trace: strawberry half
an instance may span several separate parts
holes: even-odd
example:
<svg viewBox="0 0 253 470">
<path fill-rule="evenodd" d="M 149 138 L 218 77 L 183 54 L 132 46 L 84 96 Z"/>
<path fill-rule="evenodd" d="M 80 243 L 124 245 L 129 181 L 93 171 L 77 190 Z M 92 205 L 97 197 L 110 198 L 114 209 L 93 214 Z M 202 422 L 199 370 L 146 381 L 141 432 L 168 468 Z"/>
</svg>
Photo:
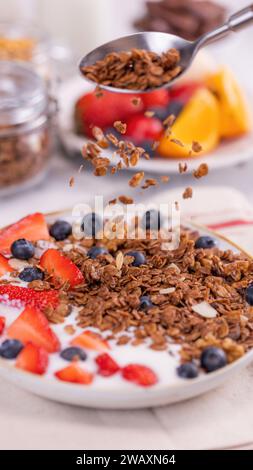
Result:
<svg viewBox="0 0 253 470">
<path fill-rule="evenodd" d="M 8 261 L 4 256 L 0 254 L 0 276 L 2 276 L 8 272 L 10 272 L 14 271 L 12 267 L 10 266 Z"/>
<path fill-rule="evenodd" d="M 122 369 L 122 375 L 125 379 L 138 385 L 146 387 L 155 385 L 158 381 L 158 377 L 157 376 L 153 371 L 153 370 L 148 367 L 142 365 L 136 364 L 129 364 Z"/>
<path fill-rule="evenodd" d="M 79 269 L 70 259 L 65 256 L 59 251 L 55 249 L 48 249 L 42 256 L 40 260 L 40 266 L 50 274 L 51 274 L 55 283 L 69 283 L 70 287 L 74 287 L 84 282 L 84 278 L 83 275 Z"/>
<path fill-rule="evenodd" d="M 93 374 L 90 373 L 86 371 L 82 368 L 76 364 L 72 364 L 58 371 L 54 374 L 59 380 L 67 382 L 82 384 L 86 384 L 86 385 L 90 384 L 93 380 Z"/>
<path fill-rule="evenodd" d="M 6 323 L 5 317 L 1 316 L 0 317 L 0 335 L 2 334 L 5 327 L 5 323 Z"/>
<path fill-rule="evenodd" d="M 0 285 L 0 303 L 4 303 L 14 307 L 21 307 L 27 305 L 32 306 L 41 310 L 49 306 L 56 308 L 59 303 L 59 291 L 54 290 L 37 291 L 31 288 L 27 288 L 8 284 Z"/>
<path fill-rule="evenodd" d="M 29 241 L 34 242 L 40 240 L 49 240 L 49 233 L 46 221 L 44 215 L 40 213 L 36 213 L 26 217 L 15 223 L 7 227 L 0 231 L 0 253 L 10 253 L 10 248 L 13 242 L 19 239 L 24 238 Z"/>
<path fill-rule="evenodd" d="M 109 354 L 105 353 L 96 357 L 95 361 L 98 366 L 98 374 L 99 374 L 105 377 L 109 377 L 117 373 L 120 369 L 119 365 L 112 358 Z"/>
<path fill-rule="evenodd" d="M 107 342 L 97 333 L 91 332 L 93 331 L 86 330 L 78 336 L 71 341 L 71 345 L 75 346 L 79 346 L 83 348 L 99 351 L 105 351 L 109 349 L 109 346 Z"/>
<path fill-rule="evenodd" d="M 18 356 L 16 363 L 16 367 L 18 368 L 35 374 L 42 375 L 46 372 L 48 366 L 49 360 L 47 351 L 43 348 L 39 347 L 32 343 L 28 343 L 23 349 Z"/>
<path fill-rule="evenodd" d="M 41 311 L 30 306 L 27 306 L 14 322 L 9 326 L 7 333 L 9 338 L 17 339 L 26 344 L 31 342 L 37 346 L 44 348 L 48 353 L 52 353 L 58 351 L 60 348 L 60 343 L 57 337 L 50 327 L 47 319 Z"/>
</svg>

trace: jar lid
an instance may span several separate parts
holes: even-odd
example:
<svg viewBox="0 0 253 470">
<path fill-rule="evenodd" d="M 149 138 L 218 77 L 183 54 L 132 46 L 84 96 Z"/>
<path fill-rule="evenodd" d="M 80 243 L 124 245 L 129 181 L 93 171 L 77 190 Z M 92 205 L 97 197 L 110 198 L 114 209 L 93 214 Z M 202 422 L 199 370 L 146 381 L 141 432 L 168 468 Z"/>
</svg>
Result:
<svg viewBox="0 0 253 470">
<path fill-rule="evenodd" d="M 14 62 L 0 61 L 0 126 L 10 126 L 24 124 L 38 117 L 46 108 L 48 100 L 47 91 L 43 80 L 29 67 Z"/>
</svg>

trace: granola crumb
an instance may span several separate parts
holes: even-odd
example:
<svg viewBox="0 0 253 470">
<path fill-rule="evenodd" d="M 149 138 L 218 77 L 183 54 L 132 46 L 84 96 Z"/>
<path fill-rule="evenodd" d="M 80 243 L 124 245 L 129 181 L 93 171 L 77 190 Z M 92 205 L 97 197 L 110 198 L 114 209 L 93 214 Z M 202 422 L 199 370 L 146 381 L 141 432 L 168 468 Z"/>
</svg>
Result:
<svg viewBox="0 0 253 470">
<path fill-rule="evenodd" d="M 127 205 L 133 204 L 134 201 L 133 198 L 132 198 L 128 196 L 122 195 L 118 197 L 118 199 L 122 204 Z"/>
<path fill-rule="evenodd" d="M 193 194 L 193 191 L 191 187 L 187 187 L 184 191 L 182 196 L 184 200 L 185 199 L 192 198 Z"/>
<path fill-rule="evenodd" d="M 73 187 L 75 183 L 75 178 L 72 176 L 69 180 L 69 187 Z"/>
<path fill-rule="evenodd" d="M 198 153 L 202 151 L 202 146 L 198 143 L 200 142 L 194 141 L 192 143 L 192 151 L 196 153 Z"/>
<path fill-rule="evenodd" d="M 147 180 L 146 178 L 144 185 L 143 184 L 142 189 L 148 189 L 149 187 L 156 186 L 157 184 L 157 180 L 154 178 L 148 178 Z"/>
<path fill-rule="evenodd" d="M 147 117 L 150 118 L 154 116 L 156 114 L 154 113 L 156 112 L 147 110 L 144 114 L 146 118 Z"/>
<path fill-rule="evenodd" d="M 178 166 L 179 168 L 179 173 L 181 174 L 186 173 L 188 168 L 187 163 L 182 163 L 180 162 Z"/>
<path fill-rule="evenodd" d="M 67 325 L 64 327 L 64 331 L 68 334 L 71 335 L 75 334 L 76 330 L 73 325 Z"/>
<path fill-rule="evenodd" d="M 173 138 L 169 140 L 171 141 L 171 142 L 181 147 L 184 147 L 184 145 L 179 139 Z"/>
<path fill-rule="evenodd" d="M 163 121 L 163 125 L 166 127 L 171 128 L 174 123 L 176 119 L 175 115 L 172 114 L 170 115 Z"/>
<path fill-rule="evenodd" d="M 134 187 L 140 186 L 139 185 L 144 177 L 144 172 L 139 172 L 135 174 L 129 181 L 129 186 Z"/>
<path fill-rule="evenodd" d="M 201 163 L 197 169 L 193 171 L 193 176 L 198 179 L 207 175 L 209 171 L 208 165 L 205 163 Z"/>
<path fill-rule="evenodd" d="M 114 128 L 121 134 L 125 134 L 127 130 L 127 126 L 126 124 L 121 122 L 122 121 L 115 121 L 113 125 Z"/>
<path fill-rule="evenodd" d="M 170 177 L 166 175 L 162 176 L 161 175 L 160 179 L 162 183 L 168 183 L 170 181 Z"/>
<path fill-rule="evenodd" d="M 140 100 L 142 99 L 138 97 L 134 97 L 131 101 L 134 106 L 138 106 L 140 105 L 142 100 Z"/>
</svg>

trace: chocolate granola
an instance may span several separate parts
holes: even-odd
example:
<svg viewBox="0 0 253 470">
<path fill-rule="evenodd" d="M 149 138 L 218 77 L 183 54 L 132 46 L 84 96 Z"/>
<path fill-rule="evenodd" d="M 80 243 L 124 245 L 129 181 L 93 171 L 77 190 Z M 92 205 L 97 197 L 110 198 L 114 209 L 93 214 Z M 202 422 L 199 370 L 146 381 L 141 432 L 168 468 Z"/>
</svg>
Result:
<svg viewBox="0 0 253 470">
<path fill-rule="evenodd" d="M 175 49 L 171 49 L 165 52 L 160 55 L 154 52 L 138 49 L 132 49 L 131 51 L 113 52 L 106 55 L 103 59 L 96 62 L 95 64 L 83 67 L 82 72 L 88 79 L 101 85 L 124 89 L 135 90 L 146 90 L 159 87 L 167 83 L 177 76 L 181 72 L 180 59 L 180 53 Z"/>
</svg>

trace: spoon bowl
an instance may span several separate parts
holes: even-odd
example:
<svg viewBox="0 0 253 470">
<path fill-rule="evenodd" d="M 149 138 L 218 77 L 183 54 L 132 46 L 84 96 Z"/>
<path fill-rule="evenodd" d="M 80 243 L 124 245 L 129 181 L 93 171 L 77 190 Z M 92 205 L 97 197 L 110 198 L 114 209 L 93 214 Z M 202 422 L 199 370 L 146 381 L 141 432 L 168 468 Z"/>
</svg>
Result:
<svg viewBox="0 0 253 470">
<path fill-rule="evenodd" d="M 154 52 L 160 55 L 172 48 L 177 49 L 180 53 L 180 61 L 178 64 L 181 68 L 181 70 L 177 77 L 173 79 L 163 86 L 155 89 L 170 87 L 188 68 L 193 60 L 197 51 L 196 43 L 185 40 L 175 35 L 157 32 L 142 32 L 119 38 L 109 42 L 95 49 L 85 56 L 82 59 L 79 66 L 81 73 L 84 67 L 92 65 L 98 61 L 103 59 L 108 54 L 114 52 L 129 51 L 132 49 L 141 49 Z M 128 93 L 146 93 L 151 90 L 135 90 L 123 89 L 99 84 L 100 88 L 113 92 Z M 94 84 L 94 82 L 84 76 L 86 80 Z"/>
</svg>

